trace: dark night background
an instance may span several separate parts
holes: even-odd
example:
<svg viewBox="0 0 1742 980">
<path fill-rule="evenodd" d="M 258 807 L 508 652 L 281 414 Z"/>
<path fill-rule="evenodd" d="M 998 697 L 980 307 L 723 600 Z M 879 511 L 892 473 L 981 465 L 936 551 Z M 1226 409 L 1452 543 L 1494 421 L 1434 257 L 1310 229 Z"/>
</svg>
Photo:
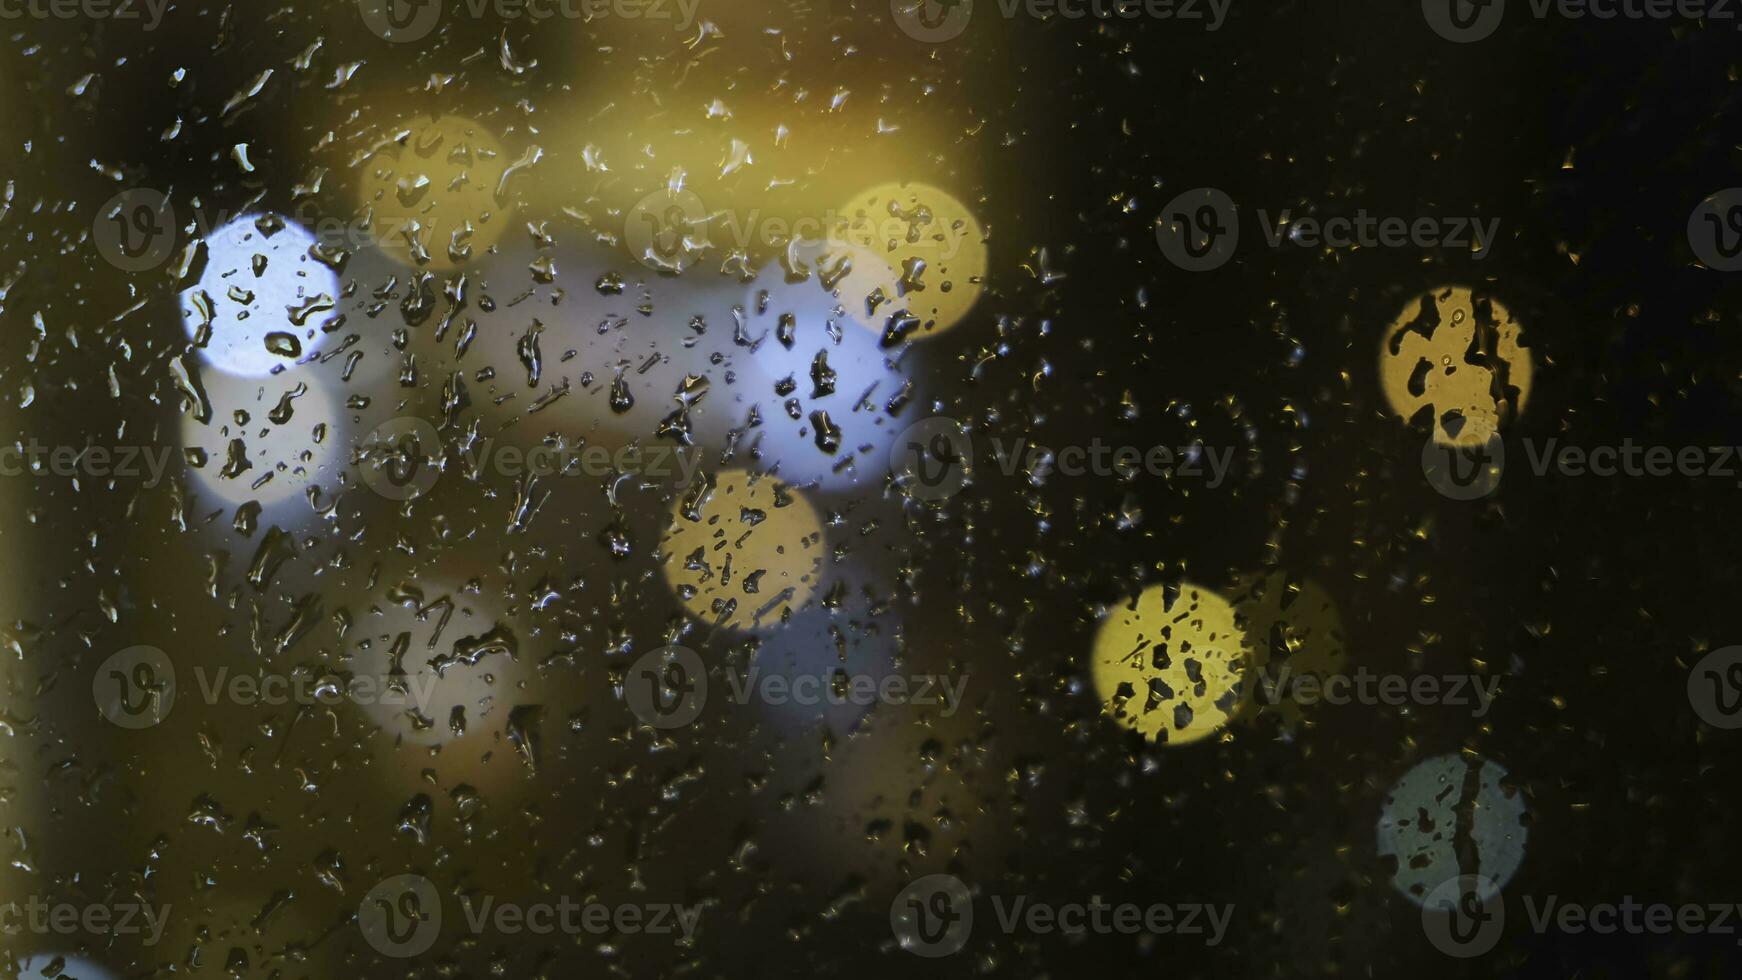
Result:
<svg viewBox="0 0 1742 980">
<path fill-rule="evenodd" d="M 452 481 L 408 511 L 349 488 L 269 589 L 243 583 L 260 536 L 224 538 L 235 507 L 162 487 L 5 480 L 1 779 L 6 893 L 145 894 L 179 912 L 157 949 L 93 941 L 82 955 L 122 976 L 218 975 L 241 948 L 247 976 L 1251 976 L 1727 977 L 1742 972 L 1742 952 L 1727 936 L 1536 936 L 1516 905 L 1499 948 L 1469 963 L 1440 955 L 1374 849 L 1386 790 L 1418 760 L 1466 749 L 1503 765 L 1528 802 L 1529 846 L 1506 895 L 1700 904 L 1742 901 L 1731 838 L 1742 735 L 1700 724 L 1685 696 L 1690 665 L 1737 641 L 1736 479 L 1509 477 L 1495 497 L 1469 504 L 1436 495 L 1417 467 L 1424 431 L 1391 418 L 1377 380 L 1380 333 L 1415 296 L 1446 283 L 1487 287 L 1524 325 L 1536 371 L 1528 406 L 1507 435 L 1576 444 L 1725 445 L 1742 441 L 1742 277 L 1698 266 L 1685 234 L 1693 207 L 1742 179 L 1742 36 L 1731 23 L 1533 20 L 1519 0 L 1493 38 L 1457 46 L 1432 34 L 1417 3 L 1235 3 L 1219 32 L 1167 20 L 1104 24 L 978 17 L 961 39 L 932 47 L 901 35 L 875 1 L 801 8 L 701 1 L 725 34 L 702 58 L 671 34 L 603 35 L 577 23 L 505 28 L 524 74 L 503 70 L 500 23 L 453 17 L 425 43 L 390 47 L 363 29 L 351 4 L 178 4 L 158 32 L 84 21 L 0 21 L 0 415 L 14 440 L 175 442 L 180 411 L 168 363 L 187 348 L 171 273 L 117 273 L 89 242 L 95 208 L 126 187 L 174 188 L 215 210 L 292 207 L 291 187 L 328 167 L 317 207 L 347 217 L 356 137 L 403 114 L 457 111 L 492 127 L 514 158 L 534 142 L 547 148 L 504 241 L 542 220 L 572 248 L 555 286 L 581 297 L 606 268 L 648 285 L 655 323 L 690 319 L 685 282 L 716 279 L 716 262 L 664 280 L 589 237 L 666 177 L 667 163 L 631 160 L 637 139 L 688 125 L 717 96 L 759 124 L 784 111 L 808 154 L 796 185 L 768 189 L 765 171 L 706 183 L 710 202 L 801 212 L 815 188 L 921 179 L 967 201 L 989 233 L 990 273 L 971 316 L 910 355 L 915 411 L 1053 440 L 1236 444 L 1251 467 L 1218 491 L 1154 481 L 1055 480 L 1034 488 L 982 461 L 973 485 L 942 508 L 915 507 L 876 481 L 814 501 L 856 560 L 845 607 L 814 611 L 760 654 L 838 642 L 855 658 L 893 649 L 913 669 L 969 673 L 969 707 L 951 720 L 878 712 L 863 726 L 780 728 L 737 716 L 656 742 L 638 732 L 611 685 L 636 651 L 662 643 L 675 618 L 650 552 L 668 497 L 614 510 L 595 493 L 551 503 L 524 534 L 504 529 L 512 488 Z M 90 674 L 113 649 L 146 642 L 205 661 L 313 661 L 342 645 L 329 613 L 378 601 L 395 581 L 466 581 L 517 621 L 520 687 L 502 704 L 541 704 L 543 761 L 531 772 L 490 715 L 491 781 L 384 762 L 378 724 L 190 704 L 147 733 L 108 728 L 89 708 Z M 1314 579 L 1336 600 L 1351 663 L 1385 671 L 1502 674 L 1499 700 L 1482 720 L 1451 708 L 1322 708 L 1289 738 L 1264 723 L 1188 747 L 1157 746 L 1105 719 L 1085 662 L 1100 614 L 1146 585 L 1188 577 L 1216 589 L 1269 569 Z M 613 955 L 571 940 L 447 938 L 418 962 L 375 956 L 349 919 L 372 880 L 410 870 L 530 902 L 560 894 L 709 903 L 693 950 L 632 937 Z M 1235 903 L 1228 940 L 1212 950 L 1174 937 L 1006 937 L 987 929 L 949 960 L 909 957 L 890 940 L 887 903 L 910 877 L 952 872 L 990 896 Z M 1477 215 L 1500 220 L 1500 240 L 1482 261 L 1455 250 L 1264 248 L 1251 214 L 1258 209 L 1316 215 Z M 1242 205 L 1242 250 L 1221 270 L 1193 275 L 1169 265 L 1155 243 L 1155 215 L 1180 190 L 1217 186 Z M 351 270 L 361 297 L 382 289 L 396 301 L 344 327 L 395 364 L 396 305 L 407 284 Z M 325 595 L 323 622 L 286 655 L 261 646 L 307 592 Z M 436 413 L 446 369 L 432 356 L 413 387 L 380 382 L 377 401 Z M 740 666 L 758 654 L 750 640 L 697 632 L 684 641 Z M 606 181 L 584 173 L 579 148 L 613 140 L 623 166 Z M 532 285 L 523 261 L 486 273 L 481 291 L 512 297 Z M 436 804 L 427 838 L 402 831 L 402 807 L 420 791 Z M 224 115 L 223 104 L 267 67 L 274 76 L 244 110 Z M 612 521 L 626 522 L 637 547 L 615 560 L 600 541 Z M 480 810 L 453 801 L 456 781 L 479 786 Z M 254 815 L 276 826 L 263 845 L 243 836 Z M 314 874 L 336 854 L 343 892 Z M 6 937 L 18 960 L 43 949 Z M 867 140 L 880 118 L 903 132 Z M 246 142 L 255 174 L 230 158 Z M 546 581 L 562 599 L 529 601 Z"/>
</svg>

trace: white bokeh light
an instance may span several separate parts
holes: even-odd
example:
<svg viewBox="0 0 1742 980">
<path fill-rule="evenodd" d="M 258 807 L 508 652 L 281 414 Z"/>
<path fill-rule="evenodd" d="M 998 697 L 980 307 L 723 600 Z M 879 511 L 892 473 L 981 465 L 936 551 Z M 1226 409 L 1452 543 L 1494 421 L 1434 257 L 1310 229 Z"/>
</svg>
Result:
<svg viewBox="0 0 1742 980">
<path fill-rule="evenodd" d="M 1442 883 L 1462 875 L 1480 875 L 1483 901 L 1491 900 L 1511 879 L 1522 863 L 1529 834 L 1524 794 L 1507 783 L 1507 770 L 1493 761 L 1474 756 L 1443 754 L 1419 762 L 1396 782 L 1386 800 L 1378 825 L 1377 854 L 1393 859 L 1392 885 L 1401 893 L 1419 905 Z M 1461 808 L 1472 815 L 1466 826 L 1458 817 Z M 1475 858 L 1475 866 L 1465 866 L 1465 858 Z"/>
<path fill-rule="evenodd" d="M 276 366 L 294 367 L 299 357 L 268 348 L 273 339 L 281 351 L 288 348 L 279 335 L 292 337 L 306 356 L 323 322 L 330 318 L 339 294 L 339 275 L 308 255 L 317 238 L 301 226 L 273 215 L 250 214 L 231 220 L 205 238 L 206 265 L 198 283 L 181 294 L 183 324 L 190 339 L 197 339 L 209 316 L 211 337 L 201 352 L 205 364 L 228 373 L 252 377 L 268 375 Z"/>
<path fill-rule="evenodd" d="M 119 974 L 83 957 L 46 953 L 34 953 L 16 961 L 19 977 L 31 976 L 42 977 L 51 976 L 46 971 L 52 966 L 59 966 L 52 976 L 77 978 L 81 980 L 116 980 Z"/>
<path fill-rule="evenodd" d="M 534 674 L 516 649 L 521 628 L 512 617 L 502 616 L 491 600 L 459 586 L 418 582 L 418 602 L 375 603 L 358 622 L 362 632 L 350 650 L 346 669 L 369 681 L 371 696 L 351 698 L 358 713 L 379 730 L 378 745 L 415 773 L 431 765 L 431 757 L 418 749 L 441 748 L 439 768 L 444 775 L 473 781 L 508 782 L 525 777 L 528 768 L 504 734 L 514 707 L 539 700 L 530 687 Z M 495 755 L 486 765 L 484 755 Z"/>
<path fill-rule="evenodd" d="M 883 349 L 879 334 L 843 310 L 839 298 L 814 275 L 797 283 L 788 282 L 778 262 L 765 269 L 745 295 L 746 334 L 761 341 L 754 351 L 736 360 L 741 375 L 734 395 L 746 410 L 751 403 L 759 406 L 761 424 L 745 432 L 739 446 L 754 450 L 757 469 L 774 472 L 791 485 L 844 489 L 886 473 L 888 449 L 904 426 L 889 417 L 884 407 L 906 382 L 897 361 L 901 348 Z M 819 446 L 811 413 L 822 410 L 840 431 L 839 446 L 832 454 Z M 833 375 L 833 393 L 818 394 L 813 373 L 819 353 L 826 355 L 826 367 Z M 792 346 L 781 341 L 782 320 L 791 316 Z M 799 418 L 791 418 L 786 407 L 788 399 L 796 400 Z M 788 378 L 793 383 L 789 394 L 780 394 Z"/>
<path fill-rule="evenodd" d="M 347 433 L 336 384 L 314 371 L 287 372 L 267 378 L 239 377 L 206 370 L 201 378 L 211 409 L 211 421 L 201 424 L 189 410 L 180 419 L 182 448 L 203 452 L 203 465 L 188 465 L 192 483 L 199 492 L 214 495 L 231 505 L 255 500 L 264 507 L 292 504 L 314 483 L 333 493 L 338 487 L 338 472 L 346 465 Z M 249 465 L 244 469 L 232 464 L 232 451 Z"/>
</svg>

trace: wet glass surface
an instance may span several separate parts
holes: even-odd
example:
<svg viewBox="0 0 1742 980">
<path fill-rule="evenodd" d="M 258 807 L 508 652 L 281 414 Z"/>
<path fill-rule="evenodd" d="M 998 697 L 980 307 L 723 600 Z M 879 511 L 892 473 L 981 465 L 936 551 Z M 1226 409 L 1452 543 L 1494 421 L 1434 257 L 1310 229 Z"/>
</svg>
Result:
<svg viewBox="0 0 1742 980">
<path fill-rule="evenodd" d="M 1742 492 L 1742 208 L 1737 13 L 1711 2 L 1262 3 L 1209 0 L 453 0 L 272 4 L 0 0 L 0 598 L 0 946 L 3 977 L 1476 976 L 1735 977 L 1742 895 L 1728 838 L 1742 730 L 1742 647 L 1732 515 Z"/>
</svg>

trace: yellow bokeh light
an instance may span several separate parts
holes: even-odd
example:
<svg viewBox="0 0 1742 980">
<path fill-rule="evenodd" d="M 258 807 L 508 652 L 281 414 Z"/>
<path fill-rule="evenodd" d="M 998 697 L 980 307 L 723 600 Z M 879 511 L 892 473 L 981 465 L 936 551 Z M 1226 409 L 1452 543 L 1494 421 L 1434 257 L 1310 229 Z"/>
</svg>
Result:
<svg viewBox="0 0 1742 980">
<path fill-rule="evenodd" d="M 938 188 L 918 183 L 887 183 L 859 193 L 842 207 L 834 234 L 848 244 L 879 257 L 897 282 L 899 294 L 876 320 L 880 331 L 891 310 L 906 309 L 921 321 L 911 335 L 918 340 L 949 330 L 966 316 L 983 291 L 988 259 L 986 236 L 979 221 L 965 204 Z M 859 280 L 843 280 L 839 297 L 843 306 L 862 315 L 867 300 L 864 291 L 881 283 L 885 269 L 872 269 Z"/>
<path fill-rule="evenodd" d="M 1170 605 L 1165 585 L 1148 586 L 1133 600 L 1114 607 L 1102 623 L 1093 645 L 1091 669 L 1096 689 L 1108 715 L 1150 739 L 1174 745 L 1191 743 L 1212 735 L 1239 712 L 1244 695 L 1242 682 L 1250 655 L 1247 638 L 1234 606 L 1218 593 L 1189 582 L 1182 582 Z"/>
<path fill-rule="evenodd" d="M 1393 413 L 1406 420 L 1431 407 L 1435 442 L 1448 446 L 1481 446 L 1524 410 L 1534 369 L 1528 349 L 1522 343 L 1522 327 L 1498 301 L 1465 287 L 1450 286 L 1433 290 L 1411 301 L 1386 331 L 1380 347 L 1380 374 L 1383 391 Z"/>
<path fill-rule="evenodd" d="M 899 283 L 900 276 L 881 256 L 864 248 L 840 242 L 825 244 L 817 256 L 816 269 L 825 286 L 830 288 L 839 308 L 848 320 L 880 335 L 893 312 L 905 308 Z"/>
<path fill-rule="evenodd" d="M 509 203 L 498 193 L 506 170 L 512 163 L 496 136 L 478 122 L 458 115 L 409 119 L 394 130 L 395 138 L 371 154 L 362 165 L 359 206 L 370 211 L 369 230 L 378 249 L 402 263 L 444 271 L 457 269 L 496 243 L 509 226 Z"/>
<path fill-rule="evenodd" d="M 799 493 L 776 480 L 733 469 L 718 474 L 710 483 L 701 480 L 678 496 L 661 547 L 664 577 L 690 614 L 705 622 L 739 630 L 760 630 L 778 625 L 789 613 L 803 607 L 818 586 L 823 561 L 823 527 L 817 512 Z"/>
<path fill-rule="evenodd" d="M 779 830 L 783 851 L 794 865 L 826 875 L 856 874 L 878 883 L 905 883 L 909 866 L 939 870 L 964 853 L 993 866 L 1021 851 L 1024 845 L 1008 814 L 1022 790 L 1008 781 L 1008 768 L 986 751 L 975 713 L 965 710 L 952 719 L 930 718 L 924 725 L 886 714 L 875 727 L 850 729 L 830 748 L 831 772 L 827 792 L 819 795 L 815 806 L 796 811 L 787 801 L 761 794 L 752 801 L 758 819 Z M 924 838 L 902 837 L 902 827 L 925 827 Z M 900 846 L 873 847 L 861 854 L 868 841 Z"/>
<path fill-rule="evenodd" d="M 461 585 L 447 572 L 400 584 L 401 598 L 395 603 L 372 602 L 359 611 L 357 632 L 342 667 L 360 683 L 341 711 L 372 728 L 371 749 L 384 763 L 381 772 L 404 787 L 425 783 L 432 771 L 442 786 L 468 785 L 498 800 L 515 796 L 535 773 L 532 742 L 516 738 L 516 710 L 540 702 L 533 670 L 518 649 L 525 624 L 504 612 L 488 597 Z M 539 754 L 550 750 L 539 741 Z"/>
<path fill-rule="evenodd" d="M 1339 611 L 1329 594 L 1316 582 L 1295 578 L 1279 571 L 1247 580 L 1236 592 L 1236 605 L 1245 627 L 1252 659 L 1247 688 L 1248 697 L 1239 717 L 1250 722 L 1269 712 L 1279 713 L 1285 725 L 1292 728 L 1302 721 L 1301 701 L 1288 695 L 1289 686 L 1307 676 L 1323 679 L 1343 671 L 1347 659 Z"/>
</svg>

